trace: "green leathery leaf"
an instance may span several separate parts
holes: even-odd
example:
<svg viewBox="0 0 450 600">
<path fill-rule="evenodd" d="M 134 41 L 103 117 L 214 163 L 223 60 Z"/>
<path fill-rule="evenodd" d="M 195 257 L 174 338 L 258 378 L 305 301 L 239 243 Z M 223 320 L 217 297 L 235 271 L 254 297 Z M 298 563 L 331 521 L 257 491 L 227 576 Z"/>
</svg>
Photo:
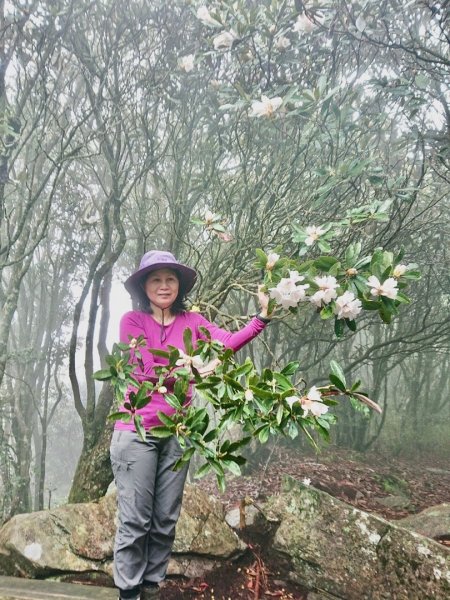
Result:
<svg viewBox="0 0 450 600">
<path fill-rule="evenodd" d="M 191 353 L 193 348 L 192 345 L 192 330 L 188 327 L 184 330 L 183 335 L 183 339 L 186 353 L 189 354 Z"/>
<path fill-rule="evenodd" d="M 342 384 L 341 380 L 333 374 L 331 373 L 330 372 L 329 377 L 330 381 L 332 382 L 334 386 L 338 388 L 340 391 L 345 392 L 346 388 Z"/>
<path fill-rule="evenodd" d="M 142 424 L 142 416 L 140 415 L 134 415 L 134 416 L 133 420 L 136 431 L 142 441 L 146 442 L 146 433 L 144 428 Z"/>
<path fill-rule="evenodd" d="M 257 257 L 259 262 L 259 266 L 263 268 L 266 266 L 267 262 L 267 256 L 262 249 L 257 248 L 256 250 L 255 248 L 255 253 Z"/>
<path fill-rule="evenodd" d="M 204 464 L 195 472 L 194 477 L 195 479 L 199 479 L 203 477 L 211 471 L 211 466 L 208 462 Z"/>
<path fill-rule="evenodd" d="M 344 331 L 344 324 L 346 322 L 342 319 L 338 319 L 337 317 L 335 320 L 334 328 L 335 334 L 337 337 L 341 337 L 343 335 Z"/>
<path fill-rule="evenodd" d="M 103 369 L 105 370 L 100 370 L 96 371 L 93 375 L 94 379 L 103 381 L 111 379 L 113 375 L 110 369 Z"/>
<path fill-rule="evenodd" d="M 232 473 L 237 476 L 241 476 L 241 470 L 238 464 L 232 460 L 227 459 L 223 459 L 222 462 L 228 470 Z"/>
<path fill-rule="evenodd" d="M 169 437 L 173 435 L 172 431 L 168 428 L 164 426 L 155 426 L 150 429 L 150 435 L 151 435 L 158 438 L 165 438 Z"/>
<path fill-rule="evenodd" d="M 262 444 L 267 442 L 269 438 L 270 429 L 269 426 L 263 426 L 265 427 L 261 428 L 258 434 L 258 436 L 259 440 Z"/>
<path fill-rule="evenodd" d="M 108 415 L 108 420 L 113 421 L 121 420 L 124 422 L 128 422 L 130 421 L 132 416 L 130 413 L 126 412 L 122 412 L 118 411 L 119 412 L 114 412 Z"/>
<path fill-rule="evenodd" d="M 336 263 L 339 261 L 335 258 L 331 256 L 321 256 L 319 257 L 313 261 L 314 266 L 319 270 L 321 271 L 328 272 L 331 267 Z"/>
<path fill-rule="evenodd" d="M 285 365 L 281 371 L 282 375 L 288 376 L 292 375 L 299 369 L 300 363 L 297 361 L 292 361 Z"/>
<path fill-rule="evenodd" d="M 356 322 L 353 320 L 349 319 L 345 319 L 345 322 L 348 328 L 353 332 L 355 332 L 357 328 Z"/>
<path fill-rule="evenodd" d="M 334 316 L 333 305 L 329 304 L 325 306 L 320 310 L 320 316 L 322 320 L 326 320 L 331 318 Z"/>
<path fill-rule="evenodd" d="M 344 390 L 347 387 L 346 380 L 344 372 L 341 367 L 336 361 L 332 360 L 331 362 L 330 360 L 330 366 L 331 372 L 340 382 Z"/>
<path fill-rule="evenodd" d="M 165 426 L 170 428 L 174 428 L 176 424 L 170 417 L 161 411 L 157 411 L 157 415 L 159 419 L 163 424 Z"/>
</svg>

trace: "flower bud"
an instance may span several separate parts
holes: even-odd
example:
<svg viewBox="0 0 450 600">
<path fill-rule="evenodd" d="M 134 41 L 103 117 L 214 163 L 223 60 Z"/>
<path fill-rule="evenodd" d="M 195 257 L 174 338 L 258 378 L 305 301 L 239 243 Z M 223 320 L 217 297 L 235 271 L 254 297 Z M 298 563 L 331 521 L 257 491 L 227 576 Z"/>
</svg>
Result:
<svg viewBox="0 0 450 600">
<path fill-rule="evenodd" d="M 162 394 L 166 394 L 168 390 L 167 390 L 166 386 L 160 386 L 157 391 L 158 391 L 158 393 Z"/>
<path fill-rule="evenodd" d="M 407 268 L 406 265 L 398 264 L 394 269 L 393 273 L 393 277 L 397 279 L 402 276 L 406 272 Z"/>
<path fill-rule="evenodd" d="M 206 210 L 204 216 L 206 224 L 211 224 L 214 220 L 214 215 L 211 210 Z"/>
<path fill-rule="evenodd" d="M 249 401 L 253 400 L 254 396 L 254 395 L 251 389 L 246 389 L 244 395 L 246 401 Z"/>
<path fill-rule="evenodd" d="M 358 272 L 356 268 L 350 268 L 346 270 L 346 275 L 349 276 L 355 276 L 359 273 Z"/>
<path fill-rule="evenodd" d="M 267 257 L 266 269 L 269 270 L 273 269 L 274 266 L 281 256 L 276 253 L 269 253 Z"/>
</svg>

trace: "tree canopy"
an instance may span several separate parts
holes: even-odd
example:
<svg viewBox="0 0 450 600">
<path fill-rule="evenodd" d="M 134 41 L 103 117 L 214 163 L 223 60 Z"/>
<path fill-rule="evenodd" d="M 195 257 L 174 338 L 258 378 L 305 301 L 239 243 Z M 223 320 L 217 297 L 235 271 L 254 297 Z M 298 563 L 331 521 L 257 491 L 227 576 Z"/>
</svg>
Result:
<svg viewBox="0 0 450 600">
<path fill-rule="evenodd" d="M 63 407 L 73 405 L 83 430 L 83 447 L 71 498 L 96 497 L 104 488 L 109 476 L 104 450 L 108 428 L 104 425 L 113 400 L 109 386 L 96 387 L 92 375 L 97 365 L 104 366 L 113 282 L 131 271 L 145 250 L 164 247 L 198 270 L 201 278 L 190 300 L 207 316 L 230 328 L 247 319 L 260 275 L 255 263 L 255 248 L 297 258 L 303 247 L 298 232 L 347 219 L 351 226 L 322 243 L 342 260 L 350 245 L 360 241 L 362 254 L 404 249 L 404 262 L 419 264 L 423 278 L 412 290 L 412 302 L 388 329 L 365 313 L 355 334 L 349 330 L 339 339 L 331 335 L 329 325 L 311 310 L 279 320 L 249 352 L 257 366 L 269 367 L 296 360 L 312 383 L 318 383 L 331 358 L 341 361 L 351 379 L 364 378 L 384 410 L 381 421 L 343 413 L 335 440 L 362 449 L 382 439 L 418 439 L 423 448 L 430 447 L 449 418 L 448 391 L 449 338 L 447 246 L 450 149 L 449 15 L 447 2 L 353 1 L 243 0 L 151 2 L 131 0 L 126 8 L 118 0 L 13 0 L 0 6 L 0 477 L 4 516 L 44 506 L 46 439 Z M 304 257 L 318 257 L 324 250 L 314 245 Z M 369 210 L 374 218 L 359 220 L 358 213 Z"/>
</svg>

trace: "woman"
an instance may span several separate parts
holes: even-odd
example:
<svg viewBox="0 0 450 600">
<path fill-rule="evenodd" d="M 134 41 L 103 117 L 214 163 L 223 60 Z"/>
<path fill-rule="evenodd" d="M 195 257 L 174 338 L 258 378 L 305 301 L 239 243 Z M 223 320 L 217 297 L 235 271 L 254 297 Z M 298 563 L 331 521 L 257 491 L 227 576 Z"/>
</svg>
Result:
<svg viewBox="0 0 450 600">
<path fill-rule="evenodd" d="M 154 392 L 150 403 L 138 412 L 142 415 L 144 428 L 150 429 L 146 442 L 142 442 L 131 423 L 117 421 L 111 444 L 111 460 L 118 492 L 119 523 L 116 535 L 114 557 L 114 578 L 122 599 L 148 600 L 159 598 L 159 583 L 164 580 L 180 511 L 187 467 L 175 472 L 171 468 L 183 452 L 175 436 L 162 438 L 151 437 L 151 427 L 161 424 L 157 415 L 158 410 L 169 415 L 176 411 L 165 402 L 163 394 Z M 129 343 L 132 338 L 144 337 L 145 345 L 141 350 L 142 359 L 134 375 L 139 381 L 156 379 L 154 367 L 165 363 L 165 359 L 154 355 L 145 348 L 166 350 L 169 344 L 184 351 L 183 333 L 186 328 L 191 328 L 193 344 L 202 337 L 199 327 L 207 328 L 215 340 L 236 351 L 260 333 L 270 320 L 267 313 L 268 299 L 264 293 L 258 292 L 261 312 L 239 331 L 230 333 L 216 326 L 197 313 L 184 311 L 184 299 L 196 281 L 196 271 L 178 262 L 171 253 L 163 251 L 150 251 L 143 256 L 139 269 L 124 282 L 126 288 L 137 302 L 140 310 L 127 312 L 120 321 L 120 342 Z M 215 365 L 208 365 L 201 374 L 207 375 Z M 164 385 L 170 391 L 170 380 Z"/>
</svg>

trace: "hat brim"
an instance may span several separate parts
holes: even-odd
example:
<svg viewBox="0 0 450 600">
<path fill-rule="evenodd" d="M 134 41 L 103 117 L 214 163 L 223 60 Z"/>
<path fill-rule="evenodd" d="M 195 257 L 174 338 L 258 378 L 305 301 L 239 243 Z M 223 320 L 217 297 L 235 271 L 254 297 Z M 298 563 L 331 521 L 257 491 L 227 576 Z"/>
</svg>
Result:
<svg viewBox="0 0 450 600">
<path fill-rule="evenodd" d="M 132 274 L 123 284 L 131 296 L 142 294 L 141 280 L 151 272 L 160 269 L 170 269 L 177 272 L 180 277 L 180 282 L 182 286 L 183 292 L 187 294 L 194 286 L 197 278 L 197 274 L 195 270 L 182 264 L 175 264 L 164 262 L 156 263 L 141 269 Z"/>
</svg>

